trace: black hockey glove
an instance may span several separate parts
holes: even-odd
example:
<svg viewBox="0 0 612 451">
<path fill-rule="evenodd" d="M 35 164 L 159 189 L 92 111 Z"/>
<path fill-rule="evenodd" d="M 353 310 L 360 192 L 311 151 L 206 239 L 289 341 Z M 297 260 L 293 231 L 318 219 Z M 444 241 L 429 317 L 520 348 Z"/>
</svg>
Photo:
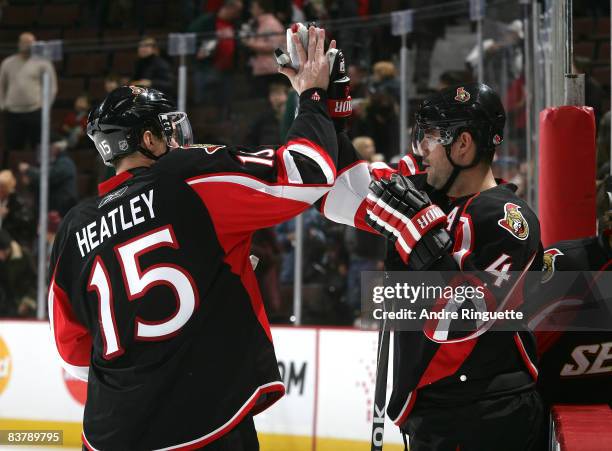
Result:
<svg viewBox="0 0 612 451">
<path fill-rule="evenodd" d="M 449 235 L 445 229 L 447 217 L 439 207 L 431 202 L 427 194 L 417 189 L 409 179 L 399 174 L 393 174 L 390 179 L 385 179 L 371 182 L 370 189 L 366 202 L 367 224 L 393 242 L 397 251 L 404 262 L 413 270 L 424 270 L 428 268 L 445 253 L 450 249 L 452 242 Z"/>
<path fill-rule="evenodd" d="M 328 109 L 338 132 L 342 131 L 345 127 L 346 119 L 352 115 L 352 106 L 350 92 L 350 79 L 346 73 L 346 64 L 344 55 L 341 49 L 329 49 L 326 54 L 329 62 L 330 72 L 330 79 L 328 89 Z"/>
</svg>

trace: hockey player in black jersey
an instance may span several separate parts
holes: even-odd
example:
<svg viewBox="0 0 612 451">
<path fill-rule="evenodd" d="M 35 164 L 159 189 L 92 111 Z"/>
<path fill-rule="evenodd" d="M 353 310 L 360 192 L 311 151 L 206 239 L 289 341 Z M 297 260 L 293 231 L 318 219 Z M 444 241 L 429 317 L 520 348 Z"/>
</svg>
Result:
<svg viewBox="0 0 612 451">
<path fill-rule="evenodd" d="M 425 173 L 409 170 L 408 166 L 378 171 L 363 162 L 351 161 L 352 147 L 342 132 L 338 136 L 339 153 L 338 176 L 334 187 L 323 199 L 321 213 L 333 220 L 383 234 L 393 242 L 395 249 L 387 258 L 386 270 L 477 271 L 490 288 L 500 309 L 513 294 L 525 270 L 540 270 L 542 257 L 538 219 L 525 202 L 514 194 L 515 187 L 496 182 L 490 168 L 496 146 L 502 142 L 505 114 L 500 98 L 484 84 L 470 84 L 449 88 L 428 97 L 418 110 L 413 138 L 415 151 L 422 156 Z M 387 409 L 390 418 L 410 437 L 410 451 L 531 450 L 535 443 L 542 419 L 542 405 L 536 390 L 535 344 L 532 335 L 524 330 L 515 332 L 477 331 L 457 339 L 447 330 L 440 330 L 435 342 L 431 335 L 419 332 L 395 332 L 393 390 Z"/>
<path fill-rule="evenodd" d="M 288 143 L 278 148 L 256 148 L 192 144 L 188 118 L 160 91 L 131 86 L 116 89 L 89 115 L 88 132 L 104 162 L 115 167 L 118 174 L 100 185 L 98 195 L 77 205 L 65 218 L 54 244 L 50 266 L 49 317 L 57 349 L 66 371 L 88 382 L 82 439 L 86 449 L 115 450 L 192 449 L 247 451 L 259 449 L 252 416 L 267 408 L 284 394 L 266 315 L 249 259 L 250 237 L 257 228 L 268 227 L 301 213 L 330 189 L 335 179 L 337 146 L 334 129 L 327 110 L 329 63 L 324 53 L 324 31 L 310 27 L 308 49 L 297 46 L 300 63 L 297 70 L 283 70 L 300 96 L 300 111 L 288 135 Z"/>
<path fill-rule="evenodd" d="M 599 232 L 598 236 L 555 243 L 545 250 L 540 297 L 542 304 L 539 309 L 542 314 L 534 314 L 531 324 L 536 333 L 540 358 L 538 387 L 547 406 L 558 404 L 612 404 L 612 307 L 609 303 L 610 293 L 601 293 L 592 287 L 609 286 L 609 282 L 598 282 L 594 279 L 611 277 L 607 272 L 612 270 L 612 178 L 608 176 L 605 188 L 601 190 L 603 207 L 599 220 Z M 566 271 L 590 271 L 580 278 L 569 272 L 569 278 L 577 280 L 569 286 L 570 290 L 560 290 L 566 286 L 561 282 Z M 567 321 L 560 320 L 555 314 L 564 312 Z M 555 328 L 549 327 L 550 319 L 556 317 Z M 590 326 L 591 330 L 575 330 Z"/>
</svg>

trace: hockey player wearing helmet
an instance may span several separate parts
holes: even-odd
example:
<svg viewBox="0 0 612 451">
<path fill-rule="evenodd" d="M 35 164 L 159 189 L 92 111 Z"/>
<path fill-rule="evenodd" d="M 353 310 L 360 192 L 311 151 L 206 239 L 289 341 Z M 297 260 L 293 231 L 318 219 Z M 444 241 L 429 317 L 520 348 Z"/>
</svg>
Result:
<svg viewBox="0 0 612 451">
<path fill-rule="evenodd" d="M 175 111 L 174 102 L 163 93 L 154 89 L 135 86 L 123 86 L 112 91 L 104 101 L 90 112 L 88 119 L 87 133 L 94 143 L 104 163 L 109 166 L 115 166 L 120 173 L 120 161 L 128 155 L 140 160 L 134 164 L 149 165 L 163 156 L 172 148 L 187 147 L 194 142 L 190 123 L 186 113 Z M 133 155 L 136 151 L 141 155 Z"/>
<path fill-rule="evenodd" d="M 448 89 L 432 95 L 425 100 L 417 112 L 415 125 L 412 132 L 413 152 L 423 158 L 423 165 L 427 174 L 427 183 L 435 189 L 453 196 L 457 193 L 482 191 L 482 188 L 489 188 L 496 185 L 490 167 L 496 146 L 502 142 L 503 138 L 505 119 L 504 109 L 498 96 L 487 85 L 467 85 Z"/>
<path fill-rule="evenodd" d="M 333 220 L 386 236 L 392 244 L 385 263 L 386 271 L 415 270 L 469 272 L 486 285 L 492 296 L 484 307 L 490 311 L 504 310 L 527 270 L 539 270 L 543 261 L 538 219 L 525 202 L 514 194 L 515 187 L 495 180 L 490 169 L 495 149 L 502 141 L 506 115 L 498 95 L 484 84 L 473 83 L 451 87 L 428 96 L 417 111 L 413 139 L 414 154 L 423 158 L 421 167 L 412 155 L 403 156 L 396 169 L 357 161 L 350 142 L 341 132 L 338 136 L 339 170 L 335 186 L 324 198 L 322 213 Z M 472 330 L 455 329 L 453 322 L 433 321 L 421 332 L 394 331 L 394 388 L 385 411 L 409 438 L 411 451 L 533 450 L 542 420 L 542 405 L 535 388 L 536 374 L 534 337 L 522 326 L 510 332 L 492 331 L 490 321 L 475 325 Z M 458 309 L 475 308 L 471 301 L 465 301 Z"/>
<path fill-rule="evenodd" d="M 88 449 L 121 450 L 192 449 L 251 451 L 260 449 L 252 418 L 283 396 L 285 389 L 278 369 L 270 329 L 248 253 L 253 231 L 283 222 L 305 210 L 331 188 L 335 179 L 337 152 L 336 134 L 328 112 L 329 63 L 323 50 L 324 31 L 310 27 L 308 49 L 297 46 L 301 64 L 286 73 L 300 97 L 300 109 L 284 146 L 252 148 L 239 146 L 193 145 L 188 118 L 159 90 L 136 87 L 118 87 L 89 115 L 88 132 L 104 162 L 115 167 L 118 174 L 100 185 L 98 195 L 79 204 L 67 214 L 55 240 L 50 260 L 49 316 L 56 347 L 66 371 L 89 382 L 83 425 L 83 444 Z"/>
</svg>

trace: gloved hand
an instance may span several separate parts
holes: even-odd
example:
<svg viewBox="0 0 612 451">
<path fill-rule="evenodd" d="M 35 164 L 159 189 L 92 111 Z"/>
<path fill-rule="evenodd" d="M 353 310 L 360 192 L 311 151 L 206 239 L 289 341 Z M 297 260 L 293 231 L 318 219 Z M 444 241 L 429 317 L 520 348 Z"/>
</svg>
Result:
<svg viewBox="0 0 612 451">
<path fill-rule="evenodd" d="M 367 224 L 393 242 L 398 253 L 404 262 L 413 270 L 425 270 L 450 249 L 452 242 L 445 228 L 447 217 L 437 205 L 433 204 L 426 193 L 418 190 L 407 177 L 396 173 L 389 178 L 371 182 L 370 191 L 366 200 Z"/>
<path fill-rule="evenodd" d="M 348 118 L 352 113 L 352 109 L 350 91 L 350 79 L 346 73 L 346 64 L 344 55 L 341 49 L 331 48 L 326 53 L 329 62 L 330 72 L 330 81 L 328 89 L 328 107 L 331 118 Z"/>
<path fill-rule="evenodd" d="M 330 77 L 328 89 L 328 110 L 330 115 L 334 121 L 338 131 L 344 129 L 345 119 L 352 114 L 352 109 L 350 93 L 350 79 L 346 73 L 346 63 L 344 55 L 340 49 L 336 49 L 333 40 L 325 56 L 329 63 L 330 73 Z M 284 67 L 289 66 L 297 70 L 299 66 L 298 53 L 295 44 L 292 39 L 292 34 L 297 34 L 302 45 L 305 49 L 308 48 L 308 28 L 301 23 L 297 23 L 287 30 L 287 43 L 288 55 L 280 49 L 276 49 L 275 54 L 278 64 Z"/>
</svg>

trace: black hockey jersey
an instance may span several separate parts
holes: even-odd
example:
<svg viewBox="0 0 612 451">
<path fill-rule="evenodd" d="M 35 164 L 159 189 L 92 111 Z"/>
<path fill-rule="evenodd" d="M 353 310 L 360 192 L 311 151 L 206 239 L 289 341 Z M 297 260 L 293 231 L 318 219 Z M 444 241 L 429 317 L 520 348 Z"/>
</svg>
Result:
<svg viewBox="0 0 612 451">
<path fill-rule="evenodd" d="M 49 303 L 49 317 L 58 352 L 67 371 L 88 381 L 83 440 L 88 449 L 118 450 L 197 449 L 224 435 L 249 414 L 260 413 L 284 394 L 266 315 L 249 258 L 251 235 L 256 229 L 268 227 L 297 215 L 326 193 L 335 181 L 337 149 L 335 133 L 327 112 L 325 90 L 313 89 L 301 94 L 300 111 L 291 128 L 287 144 L 279 148 L 250 148 L 204 145 L 174 150 L 152 166 L 123 172 L 100 185 L 99 195 L 76 206 L 66 217 L 57 236 L 51 256 Z"/>
<path fill-rule="evenodd" d="M 542 330 L 541 323 L 547 319 L 534 316 L 534 326 L 538 343 L 538 352 L 540 356 L 538 388 L 547 404 L 564 403 L 612 403 L 612 319 L 610 306 L 592 305 L 601 302 L 589 287 L 591 277 L 600 277 L 603 271 L 612 271 L 612 252 L 608 243 L 603 237 L 591 237 L 582 239 L 558 242 L 546 250 L 544 256 L 544 265 L 542 275 L 542 309 L 551 312 L 550 308 L 557 304 L 561 309 L 565 300 L 571 302 L 575 311 L 574 324 L 585 324 L 592 316 L 585 319 L 583 315 L 593 315 L 593 309 L 597 307 L 597 315 L 605 315 L 597 320 L 609 324 L 608 328 L 594 326 L 595 331 L 571 331 L 572 324 L 565 325 L 566 331 Z M 559 292 L 555 289 L 557 278 L 563 278 L 563 271 L 599 271 L 599 274 L 590 273 L 582 283 L 572 283 L 570 292 Z M 580 306 L 576 301 L 584 301 Z"/>
<path fill-rule="evenodd" d="M 462 341 L 444 343 L 434 342 L 423 333 L 394 332 L 394 374 L 393 391 L 386 411 L 397 426 L 404 423 L 415 403 L 419 391 L 426 389 L 429 397 L 451 402 L 523 390 L 533 386 L 537 377 L 535 342 L 532 335 L 525 330 L 518 332 L 487 332 Z M 519 281 L 506 279 L 506 274 L 510 271 L 521 274 L 528 270 L 540 270 L 542 258 L 539 222 L 536 216 L 526 203 L 515 195 L 512 185 L 502 184 L 483 192 L 452 200 L 426 186 L 426 175 L 421 173 L 416 163 L 410 166 L 399 164 L 397 171 L 411 178 L 416 186 L 429 192 L 431 198 L 448 216 L 448 230 L 455 244 L 450 254 L 431 269 L 441 271 L 479 271 L 490 287 L 501 285 L 492 291 L 500 303 L 511 298 Z M 379 168 L 362 161 L 350 161 L 350 142 L 339 134 L 339 156 L 338 175 L 335 186 L 323 199 L 321 210 L 324 215 L 333 220 L 372 231 L 365 223 L 366 206 L 365 201 L 370 180 L 389 176 L 396 170 L 389 168 Z M 399 271 L 407 269 L 393 249 L 386 262 L 385 269 Z"/>
</svg>

